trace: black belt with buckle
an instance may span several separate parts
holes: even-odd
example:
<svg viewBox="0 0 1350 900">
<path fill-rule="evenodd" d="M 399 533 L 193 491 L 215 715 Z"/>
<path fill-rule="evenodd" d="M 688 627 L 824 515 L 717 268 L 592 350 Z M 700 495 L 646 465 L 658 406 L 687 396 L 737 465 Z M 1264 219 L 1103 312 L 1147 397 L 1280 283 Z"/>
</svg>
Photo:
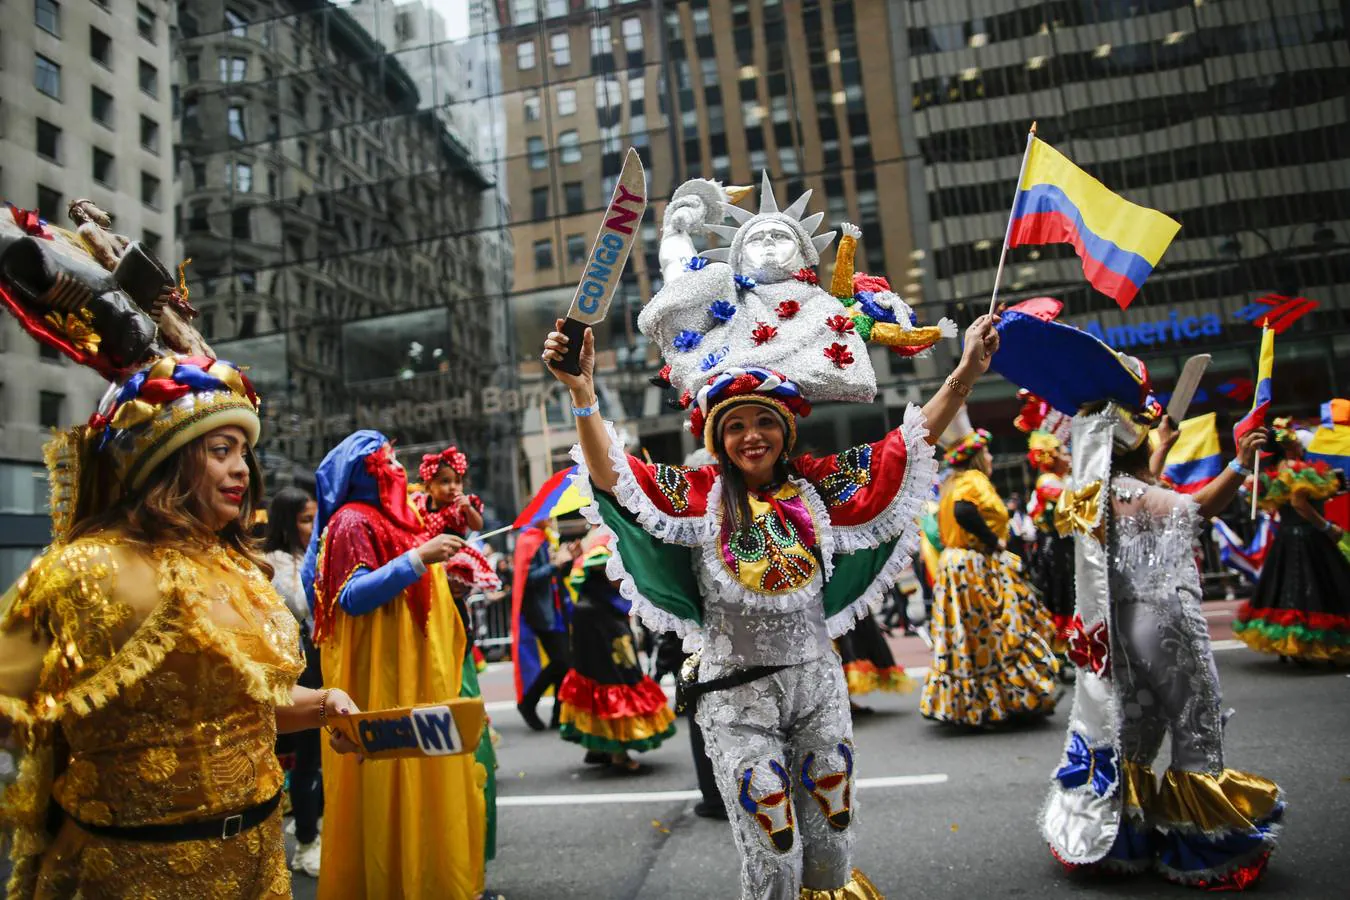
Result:
<svg viewBox="0 0 1350 900">
<path fill-rule="evenodd" d="M 215 839 L 230 839 L 263 823 L 277 808 L 282 797 L 279 790 L 272 798 L 236 814 L 214 819 L 174 824 L 129 826 L 113 826 L 89 824 L 71 817 L 80 828 L 93 835 L 121 840 L 151 842 L 173 842 Z"/>
</svg>

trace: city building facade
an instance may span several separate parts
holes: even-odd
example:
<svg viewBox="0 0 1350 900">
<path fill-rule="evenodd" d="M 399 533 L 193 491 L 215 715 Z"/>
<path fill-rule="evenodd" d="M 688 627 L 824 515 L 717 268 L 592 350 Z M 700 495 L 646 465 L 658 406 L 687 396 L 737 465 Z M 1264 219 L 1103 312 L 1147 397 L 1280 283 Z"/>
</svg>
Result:
<svg viewBox="0 0 1350 900">
<path fill-rule="evenodd" d="M 351 7 L 318 0 L 274 0 L 266 3 L 187 0 L 180 13 L 180 47 L 183 253 L 194 260 L 187 272 L 202 331 L 222 356 L 248 364 L 265 400 L 262 458 L 279 480 L 305 480 L 328 449 L 357 427 L 378 428 L 395 440 L 408 463 L 425 450 L 456 441 L 475 462 L 475 485 L 494 515 L 510 515 L 516 502 L 516 420 L 489 412 L 514 386 L 504 309 L 493 304 L 480 241 L 484 193 L 492 183 L 446 123 L 453 120 L 439 91 L 426 103 L 413 71 L 434 83 L 443 73 L 444 41 L 398 52 L 374 37 L 385 17 L 360 18 Z M 410 65 L 420 51 L 433 57 L 426 65 Z"/>
<path fill-rule="evenodd" d="M 172 252 L 174 237 L 173 201 L 172 22 L 174 7 L 164 0 L 97 0 L 61 3 L 56 0 L 36 0 L 26 6 L 13 6 L 0 34 L 0 199 L 33 210 L 55 226 L 72 227 L 66 209 L 72 200 L 88 198 L 112 215 L 114 231 L 145 243 L 154 253 Z M 53 429 L 70 427 L 90 415 L 107 386 L 100 378 L 31 340 L 12 317 L 0 313 L 0 584 L 8 586 L 49 538 L 48 493 L 41 449 Z"/>
<path fill-rule="evenodd" d="M 1161 263 L 1127 311 L 1090 288 L 1070 247 L 1015 248 L 1009 254 L 999 298 L 1011 302 L 1047 295 L 1065 303 L 1063 317 L 1146 361 L 1156 386 L 1165 396 L 1188 355 L 1205 351 L 1214 357 L 1192 411 L 1219 411 L 1222 432 L 1250 406 L 1260 320 L 1269 313 L 1276 328 L 1275 413 L 1315 418 L 1321 401 L 1350 391 L 1350 134 L 1350 63 L 1344 4 L 1330 0 L 1289 0 L 1276 5 L 1252 0 L 1150 0 L 1116 3 L 919 0 L 896 5 L 904 14 L 893 23 L 897 86 L 909 97 L 902 105 L 903 154 L 913 189 L 910 205 L 927 318 L 946 313 L 964 322 L 987 309 L 1029 127 L 1112 189 L 1137 203 L 1164 211 L 1183 226 Z M 1011 422 L 1017 406 L 1011 385 L 993 383 L 976 391 L 971 414 L 1009 455 L 1020 446 Z"/>
<path fill-rule="evenodd" d="M 572 431 L 564 399 L 536 361 L 541 337 L 566 310 L 628 147 L 637 148 L 648 174 L 648 211 L 608 317 L 599 331 L 602 405 L 657 459 L 678 460 L 693 448 L 681 413 L 666 406 L 662 392 L 647 382 L 662 363 L 635 326 L 640 307 L 661 287 L 657 238 L 664 202 L 683 180 L 698 176 L 755 187 L 767 170 L 779 198 L 814 191 L 812 209 L 825 212 L 828 227 L 851 221 L 862 228 L 858 269 L 887 275 L 896 289 L 910 298 L 924 290 L 914 270 L 907 203 L 909 174 L 903 160 L 890 36 L 899 5 L 867 2 L 688 0 L 597 1 L 591 0 L 498 0 L 490 11 L 496 20 L 506 127 L 505 154 L 515 260 L 512 307 L 522 359 L 522 386 L 538 391 L 548 424 L 535 413 L 524 422 L 533 483 L 565 464 Z M 882 397 L 871 411 L 818 409 L 803 427 L 803 445 L 832 446 L 877 437 L 897 418 L 919 377 L 934 377 L 946 358 L 914 361 L 876 351 Z M 827 251 L 822 270 L 828 272 L 834 252 Z"/>
</svg>

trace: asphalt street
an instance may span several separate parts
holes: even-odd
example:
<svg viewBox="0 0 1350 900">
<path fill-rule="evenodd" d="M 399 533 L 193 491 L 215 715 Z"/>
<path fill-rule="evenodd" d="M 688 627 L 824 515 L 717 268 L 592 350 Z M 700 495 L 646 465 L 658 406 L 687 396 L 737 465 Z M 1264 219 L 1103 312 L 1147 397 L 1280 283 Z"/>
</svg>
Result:
<svg viewBox="0 0 1350 900">
<path fill-rule="evenodd" d="M 1146 876 L 1110 883 L 1070 877 L 1053 861 L 1037 831 L 1036 816 L 1063 743 L 1068 700 L 1048 719 L 997 732 L 960 732 L 920 718 L 917 693 L 866 698 L 876 713 L 854 719 L 860 789 L 856 862 L 889 898 L 1082 897 L 1195 897 L 1195 892 Z M 482 678 L 492 718 L 500 734 L 499 854 L 488 870 L 488 884 L 511 900 L 667 898 L 729 898 L 736 894 L 737 856 L 726 823 L 694 817 L 695 779 L 686 731 L 642 759 L 655 769 L 649 776 L 624 776 L 581 764 L 582 751 L 551 733 L 531 733 L 514 710 L 510 665 L 494 665 Z M 1347 898 L 1350 889 L 1350 677 L 1343 671 L 1294 667 L 1235 645 L 1227 626 L 1231 604 L 1207 604 L 1226 703 L 1237 711 L 1227 726 L 1227 764 L 1280 782 L 1290 802 L 1282 842 L 1259 893 L 1261 897 Z M 923 646 L 913 637 L 892 641 L 902 662 L 912 669 L 927 664 Z M 313 897 L 315 881 L 296 875 L 296 897 Z"/>
</svg>

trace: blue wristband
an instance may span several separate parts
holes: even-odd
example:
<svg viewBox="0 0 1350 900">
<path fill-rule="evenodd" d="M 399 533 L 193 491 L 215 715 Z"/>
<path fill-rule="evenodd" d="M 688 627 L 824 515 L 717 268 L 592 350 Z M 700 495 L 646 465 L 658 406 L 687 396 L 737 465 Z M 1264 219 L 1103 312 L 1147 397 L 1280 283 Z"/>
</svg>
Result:
<svg viewBox="0 0 1350 900">
<path fill-rule="evenodd" d="M 572 414 L 576 417 L 588 417 L 598 412 L 599 405 L 598 399 L 590 405 L 583 407 L 571 407 Z"/>
<path fill-rule="evenodd" d="M 1252 470 L 1242 465 L 1236 457 L 1228 463 L 1227 468 L 1242 477 L 1249 477 L 1253 474 Z"/>
</svg>

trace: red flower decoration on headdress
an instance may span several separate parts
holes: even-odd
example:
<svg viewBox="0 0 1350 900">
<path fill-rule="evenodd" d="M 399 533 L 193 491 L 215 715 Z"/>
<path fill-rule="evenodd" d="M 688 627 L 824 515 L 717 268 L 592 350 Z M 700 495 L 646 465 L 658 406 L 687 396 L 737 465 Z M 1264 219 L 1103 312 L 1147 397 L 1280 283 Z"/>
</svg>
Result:
<svg viewBox="0 0 1350 900">
<path fill-rule="evenodd" d="M 779 318 L 783 320 L 791 319 L 799 312 L 801 307 L 799 302 L 792 300 L 785 300 L 779 303 L 775 311 Z"/>
<path fill-rule="evenodd" d="M 852 332 L 856 329 L 853 317 L 839 314 L 826 318 L 826 325 L 836 333 L 841 335 Z"/>
<path fill-rule="evenodd" d="M 855 362 L 853 355 L 845 345 L 840 343 L 833 343 L 824 350 L 824 355 L 840 369 Z"/>
<path fill-rule="evenodd" d="M 468 462 L 466 456 L 456 446 L 452 445 L 439 453 L 424 455 L 419 466 L 419 476 L 423 483 L 428 482 L 434 478 L 441 466 L 447 466 L 462 478 L 467 474 Z"/>
<path fill-rule="evenodd" d="M 1088 630 L 1080 616 L 1075 616 L 1069 626 L 1067 656 L 1077 667 L 1102 675 L 1107 669 L 1109 661 L 1109 648 L 1107 628 L 1104 622 L 1099 624 Z"/>
<path fill-rule="evenodd" d="M 723 389 L 723 396 L 730 396 L 753 392 L 760 382 L 755 376 L 748 374 L 742 374 L 734 379 L 727 387 Z"/>
<path fill-rule="evenodd" d="M 800 282 L 815 285 L 819 285 L 819 279 L 815 270 L 811 268 L 807 267 L 799 270 L 794 274 L 794 278 Z"/>
<path fill-rule="evenodd" d="M 692 393 L 686 390 L 681 395 L 679 399 L 679 404 L 682 409 L 687 409 L 691 404 L 692 406 L 693 398 Z"/>
<path fill-rule="evenodd" d="M 757 346 L 761 345 L 777 336 L 778 329 L 762 321 L 758 322 L 751 334 L 752 339 Z"/>
</svg>

